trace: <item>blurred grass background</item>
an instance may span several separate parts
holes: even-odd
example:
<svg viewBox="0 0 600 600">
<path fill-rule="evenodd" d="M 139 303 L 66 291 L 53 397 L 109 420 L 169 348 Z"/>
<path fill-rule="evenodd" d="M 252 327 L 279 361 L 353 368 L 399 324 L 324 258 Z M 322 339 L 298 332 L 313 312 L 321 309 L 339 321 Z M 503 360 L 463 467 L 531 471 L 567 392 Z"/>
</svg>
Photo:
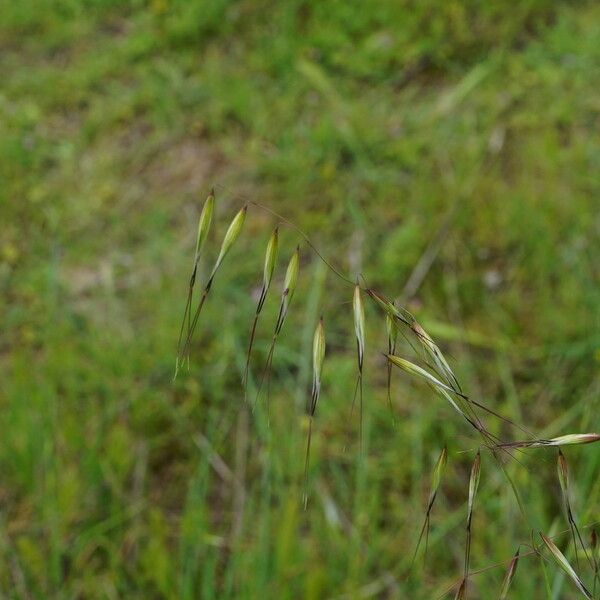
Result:
<svg viewBox="0 0 600 600">
<path fill-rule="evenodd" d="M 252 208 L 242 236 L 219 274 L 199 329 L 190 371 L 172 383 L 175 348 L 200 208 L 212 184 L 217 188 L 217 216 L 208 254 L 211 260 L 242 196 L 264 202 L 303 228 L 340 271 L 366 280 L 390 297 L 401 296 L 450 355 L 465 389 L 493 408 L 544 435 L 598 430 L 599 378 L 600 6 L 595 2 L 431 0 L 401 2 L 213 0 L 0 0 L 0 590 L 6 598 L 438 598 L 460 579 L 469 463 L 479 441 L 426 387 L 395 373 L 392 420 L 385 400 L 384 323 L 369 305 L 364 456 L 358 452 L 358 422 L 349 411 L 356 373 L 349 289 L 303 247 L 300 284 L 275 357 L 269 428 L 263 402 L 253 415 L 243 405 L 240 378 L 266 242 L 275 220 Z M 535 452 L 509 467 L 528 507 L 525 521 L 499 468 L 485 455 L 474 524 L 473 570 L 508 560 L 533 527 L 553 534 L 565 529 L 553 453 Z M 328 352 L 313 444 L 309 511 L 300 502 L 306 425 L 301 412 L 310 381 L 310 346 L 314 324 L 322 312 L 327 326 Z M 600 519 L 600 447 L 588 446 L 570 450 L 576 516 L 582 525 Z M 514 584 L 513 598 L 577 598 L 576 589 L 549 564 L 545 578 L 538 559 L 524 558 Z M 430 469 L 445 442 L 449 446 L 450 463 L 434 515 L 428 557 L 408 569 L 426 504 Z M 276 282 L 262 319 L 253 362 L 256 377 L 265 359 L 285 263 L 299 236 L 285 228 Z M 501 566 L 472 577 L 470 598 L 495 598 L 505 570 Z M 495 431 L 508 439 L 519 434 L 496 424 Z"/>
</svg>

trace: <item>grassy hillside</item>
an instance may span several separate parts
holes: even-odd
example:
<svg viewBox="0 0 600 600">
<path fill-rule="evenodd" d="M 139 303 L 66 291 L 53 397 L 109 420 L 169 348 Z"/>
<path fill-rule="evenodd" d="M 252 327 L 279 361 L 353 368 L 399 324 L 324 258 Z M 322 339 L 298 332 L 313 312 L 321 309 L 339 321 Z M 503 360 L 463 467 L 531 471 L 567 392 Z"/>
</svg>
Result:
<svg viewBox="0 0 600 600">
<path fill-rule="evenodd" d="M 599 210 L 600 8 L 595 2 L 384 1 L 373 5 L 355 1 L 95 0 L 0 0 L 0 595 L 9 598 L 442 598 L 451 598 L 462 573 L 469 468 L 481 441 L 429 387 L 398 371 L 393 374 L 392 416 L 386 400 L 385 324 L 375 306 L 368 303 L 363 453 L 359 448 L 359 418 L 351 410 L 356 374 L 350 287 L 324 266 L 294 229 L 283 225 L 274 284 L 259 325 L 249 388 L 252 399 L 267 354 L 287 259 L 301 242 L 300 281 L 274 358 L 269 420 L 264 395 L 253 413 L 244 405 L 241 381 L 266 244 L 277 219 L 251 205 L 243 233 L 218 274 L 195 338 L 190 369 L 171 381 L 201 205 L 213 185 L 216 192 L 216 213 L 200 275 L 206 278 L 230 219 L 248 198 L 263 203 L 301 227 L 338 271 L 403 301 L 440 343 L 468 394 L 541 436 L 600 430 Z M 524 498 L 525 518 L 497 463 L 485 451 L 473 525 L 472 571 L 503 563 L 470 578 L 469 598 L 497 598 L 505 568 L 520 542 L 529 544 L 531 529 L 553 535 L 566 530 L 553 450 L 528 450 L 506 466 Z M 600 521 L 600 444 L 565 449 L 571 470 L 573 509 L 580 526 Z M 312 333 L 322 313 L 329 345 L 312 446 L 308 511 L 301 502 L 307 422 L 302 409 L 310 389 Z M 522 559 L 509 597 L 569 599 L 582 596 L 553 563 L 531 556 Z M 450 459 L 432 517 L 427 555 L 410 564 L 427 503 L 431 468 L 445 443 Z M 491 418 L 488 426 L 503 439 L 518 439 L 525 434 Z M 568 532 L 554 539 L 575 566 Z M 580 551 L 578 570 L 590 588 L 593 576 Z"/>
</svg>

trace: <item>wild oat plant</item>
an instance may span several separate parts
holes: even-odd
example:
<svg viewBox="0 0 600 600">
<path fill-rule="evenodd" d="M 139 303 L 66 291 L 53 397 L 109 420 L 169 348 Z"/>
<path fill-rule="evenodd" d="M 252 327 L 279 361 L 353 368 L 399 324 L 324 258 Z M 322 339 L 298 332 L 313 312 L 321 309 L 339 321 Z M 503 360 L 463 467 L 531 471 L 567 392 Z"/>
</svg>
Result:
<svg viewBox="0 0 600 600">
<path fill-rule="evenodd" d="M 562 494 L 567 530 L 552 537 L 538 531 L 539 543 L 532 532 L 531 542 L 521 544 L 512 558 L 506 560 L 506 573 L 496 597 L 503 599 L 510 597 L 510 587 L 517 571 L 518 562 L 525 557 L 538 557 L 544 570 L 546 562 L 562 569 L 582 596 L 589 599 L 600 598 L 599 550 L 596 531 L 591 524 L 587 526 L 591 531 L 589 544 L 585 543 L 571 507 L 568 464 L 560 447 L 571 445 L 581 445 L 600 441 L 600 433 L 569 433 L 549 439 L 542 439 L 473 398 L 462 387 L 441 349 L 410 312 L 378 291 L 360 283 L 360 277 L 353 281 L 342 274 L 326 259 L 302 230 L 269 208 L 249 199 L 232 219 L 221 244 L 217 259 L 197 298 L 195 292 L 199 265 L 213 218 L 216 196 L 213 191 L 208 195 L 201 212 L 187 294 L 179 335 L 174 378 L 185 364 L 189 365 L 191 347 L 195 331 L 201 321 L 201 312 L 217 276 L 229 252 L 241 234 L 249 207 L 265 212 L 278 221 L 265 250 L 262 282 L 248 341 L 244 374 L 242 380 L 245 401 L 254 409 L 266 384 L 267 412 L 271 371 L 277 341 L 284 327 L 299 277 L 301 244 L 349 286 L 349 302 L 352 308 L 356 349 L 356 380 L 352 412 L 358 399 L 359 427 L 362 453 L 363 397 L 363 373 L 366 339 L 364 300 L 369 300 L 377 306 L 382 316 L 382 327 L 386 328 L 388 341 L 387 350 L 382 352 L 387 362 L 387 398 L 391 410 L 391 381 L 394 368 L 422 381 L 436 394 L 451 406 L 454 412 L 471 427 L 479 443 L 471 468 L 468 488 L 463 571 L 446 593 L 458 599 L 467 597 L 470 572 L 470 558 L 473 530 L 472 526 L 483 461 L 482 450 L 488 456 L 487 465 L 498 467 L 514 494 L 519 506 L 523 509 L 518 489 L 505 467 L 509 461 L 519 461 L 519 454 L 533 448 L 556 449 L 558 480 Z M 301 238 L 301 242 L 289 258 L 268 354 L 260 378 L 256 398 L 248 398 L 248 381 L 252 352 L 259 318 L 270 289 L 278 258 L 279 232 L 281 226 L 286 226 Z M 313 374 L 312 387 L 306 398 L 306 413 L 309 423 L 307 436 L 302 501 L 306 510 L 310 491 L 309 470 L 311 442 L 321 391 L 323 365 L 326 359 L 326 326 L 321 316 L 314 331 L 312 365 Z M 433 468 L 429 496 L 424 511 L 424 521 L 416 543 L 411 568 L 415 568 L 421 543 L 425 538 L 424 551 L 426 556 L 431 517 L 436 498 L 439 494 L 449 452 L 444 446 Z M 498 419 L 524 433 L 528 438 L 515 441 L 502 440 L 491 432 L 483 419 Z M 552 539 L 569 532 L 575 568 Z M 399 334 L 404 336 L 416 356 L 410 360 L 397 354 Z M 591 585 L 585 583 L 580 574 L 585 569 L 592 581 Z M 585 564 L 580 560 L 579 550 L 584 554 Z"/>
</svg>

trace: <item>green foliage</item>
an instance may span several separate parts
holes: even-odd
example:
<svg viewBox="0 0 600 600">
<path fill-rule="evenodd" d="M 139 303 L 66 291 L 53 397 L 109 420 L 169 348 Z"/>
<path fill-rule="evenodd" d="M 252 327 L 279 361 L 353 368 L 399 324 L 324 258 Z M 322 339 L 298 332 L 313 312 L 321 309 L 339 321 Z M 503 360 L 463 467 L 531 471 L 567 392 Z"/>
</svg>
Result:
<svg viewBox="0 0 600 600">
<path fill-rule="evenodd" d="M 243 204 L 236 193 L 267 204 L 303 228 L 340 270 L 393 297 L 401 295 L 414 267 L 429 247 L 435 249 L 425 278 L 405 302 L 441 347 L 460 380 L 490 407 L 550 438 L 569 432 L 597 431 L 600 330 L 598 319 L 598 76 L 600 68 L 600 8 L 592 2 L 381 2 L 376 10 L 365 2 L 115 0 L 0 0 L 0 431 L 0 593 L 3 597 L 168 598 L 323 598 L 368 588 L 385 597 L 435 598 L 460 579 L 470 457 L 457 452 L 479 443 L 442 401 L 399 371 L 392 379 L 393 422 L 386 401 L 383 319 L 367 304 L 363 454 L 358 453 L 358 421 L 348 416 L 356 378 L 356 352 L 348 290 L 302 250 L 299 283 L 273 361 L 269 427 L 264 409 L 247 414 L 240 383 L 265 250 L 273 223 L 252 208 L 203 309 L 189 369 L 170 382 L 200 209 L 212 184 L 216 189 L 215 216 L 197 275 L 202 290 L 230 220 Z M 506 480 L 484 473 L 478 493 L 470 562 L 475 569 L 510 558 L 532 530 L 566 534 L 553 540 L 573 565 L 553 462 L 539 459 L 540 448 L 507 468 L 524 495 L 529 521 L 522 520 Z M 305 513 L 301 505 L 306 429 L 302 408 L 310 389 L 312 333 L 322 310 L 327 327 L 328 351 L 311 450 L 311 501 Z M 600 501 L 598 447 L 567 447 L 573 500 L 583 537 Z M 432 514 L 426 566 L 405 580 L 422 521 L 432 467 L 444 444 L 448 445 L 448 466 Z M 273 292 L 265 303 L 253 350 L 249 395 L 252 399 L 269 349 L 280 298 Z M 543 572 L 523 552 L 510 594 L 536 598 Z M 470 577 L 470 594 L 500 589 L 505 567 Z M 548 564 L 547 572 L 556 597 L 576 598 L 577 590 Z M 301 239 L 290 228 L 280 228 L 280 256 L 289 258 Z M 281 259 L 272 286 L 282 289 L 285 266 Z"/>
</svg>

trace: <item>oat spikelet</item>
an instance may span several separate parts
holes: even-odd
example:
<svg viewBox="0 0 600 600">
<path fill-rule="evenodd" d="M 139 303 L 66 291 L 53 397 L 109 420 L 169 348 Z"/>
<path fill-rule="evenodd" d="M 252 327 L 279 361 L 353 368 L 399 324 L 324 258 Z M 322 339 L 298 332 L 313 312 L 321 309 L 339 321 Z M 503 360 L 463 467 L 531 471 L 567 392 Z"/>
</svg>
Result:
<svg viewBox="0 0 600 600">
<path fill-rule="evenodd" d="M 406 310 L 397 308 L 394 304 L 381 294 L 372 289 L 367 289 L 366 292 L 369 297 L 374 300 L 379 307 L 391 318 L 404 324 L 404 325 L 411 326 L 414 321 L 414 317 Z"/>
<path fill-rule="evenodd" d="M 553 558 L 560 568 L 569 576 L 585 598 L 589 600 L 593 600 L 593 597 L 582 581 L 563 554 L 550 538 L 539 532 L 541 539 L 552 555 Z"/>
<path fill-rule="evenodd" d="M 499 600 L 506 600 L 508 596 L 508 592 L 517 569 L 520 551 L 518 548 L 511 561 L 507 570 L 505 577 L 503 581 L 501 590 Z"/>
<path fill-rule="evenodd" d="M 258 389 L 254 406 L 256 406 L 265 378 L 270 377 L 270 374 L 276 342 L 285 321 L 291 301 L 297 285 L 299 270 L 299 247 L 298 245 L 288 264 L 286 271 L 283 290 L 280 303 L 279 311 L 271 343 L 267 358 Z"/>
<path fill-rule="evenodd" d="M 481 456 L 480 451 L 478 451 L 471 468 L 469 483 L 467 519 L 467 533 L 465 553 L 464 574 L 465 581 L 467 578 L 469 569 L 471 545 L 471 529 L 474 503 L 479 484 L 481 471 Z"/>
<path fill-rule="evenodd" d="M 273 232 L 269 240 L 266 251 L 263 273 L 263 281 L 251 331 L 247 353 L 247 357 L 245 371 L 243 380 L 244 384 L 244 396 L 247 397 L 247 384 L 251 354 L 256 331 L 257 323 L 265 301 L 271 282 L 277 258 L 278 250 L 278 229 L 276 228 Z"/>
<path fill-rule="evenodd" d="M 188 294 L 178 340 L 176 363 L 174 378 L 177 376 L 180 364 L 181 354 L 181 346 L 183 338 L 183 332 L 187 321 L 187 333 L 189 336 L 191 325 L 191 306 L 193 298 L 193 292 L 196 279 L 198 264 L 203 246 L 207 238 L 211 223 L 214 211 L 214 190 L 212 190 L 205 202 L 199 219 L 193 266 L 188 287 Z"/>
<path fill-rule="evenodd" d="M 212 190 L 205 203 L 199 219 L 197 237 L 194 258 L 194 265 L 197 265 L 203 247 L 206 241 L 212 220 L 214 211 L 214 203 L 215 201 L 214 190 Z"/>
<path fill-rule="evenodd" d="M 237 239 L 242 229 L 247 213 L 247 206 L 244 206 L 237 214 L 232 221 L 226 233 L 221 246 L 219 254 L 206 287 L 210 287 L 210 286 L 215 275 L 223 261 Z"/>
<path fill-rule="evenodd" d="M 430 336 L 416 320 L 411 326 L 412 331 L 414 332 L 426 353 L 431 359 L 436 368 L 436 370 L 444 379 L 449 386 L 458 391 L 462 391 L 459 383 L 455 375 L 441 351 Z"/>
<path fill-rule="evenodd" d="M 354 408 L 357 392 L 359 396 L 360 419 L 359 432 L 360 445 L 362 450 L 363 426 L 363 366 L 365 347 L 365 316 L 360 287 L 357 282 L 355 286 L 353 298 L 353 308 L 354 326 L 357 345 L 357 353 L 358 373 L 352 405 L 352 411 Z"/>
<path fill-rule="evenodd" d="M 185 344 L 183 348 L 182 355 L 184 355 L 188 352 L 195 329 L 197 325 L 198 319 L 207 296 L 212 286 L 214 278 L 224 259 L 238 238 L 243 226 L 246 217 L 247 209 L 246 204 L 236 215 L 229 226 L 222 243 L 219 254 L 201 297 L 195 312 L 194 317 L 189 327 Z"/>
<path fill-rule="evenodd" d="M 394 365 L 411 374 L 416 375 L 424 379 L 429 383 L 438 388 L 466 399 L 466 397 L 463 393 L 456 390 L 442 382 L 426 370 L 419 366 L 405 359 L 395 355 L 389 354 L 385 357 Z"/>
<path fill-rule="evenodd" d="M 431 514 L 441 481 L 447 462 L 447 448 L 445 445 L 437 460 L 432 472 L 432 478 L 429 496 L 426 511 L 424 522 L 420 532 L 416 547 L 413 556 L 411 565 L 415 561 L 424 533 L 425 535 L 425 554 L 427 554 L 429 529 L 430 527 L 430 518 Z"/>
<path fill-rule="evenodd" d="M 312 424 L 318 401 L 320 396 L 321 384 L 321 378 L 326 348 L 325 333 L 324 331 L 323 318 L 321 317 L 314 334 L 313 341 L 313 379 L 311 396 L 307 404 L 306 409 L 309 419 L 309 426 L 305 461 L 304 484 L 304 508 L 306 509 L 308 502 L 308 476 L 310 457 L 310 451 L 312 432 Z"/>
<path fill-rule="evenodd" d="M 544 439 L 510 442 L 498 445 L 499 447 L 508 448 L 531 448 L 548 447 L 572 445 L 578 445 L 592 443 L 600 441 L 600 434 L 596 433 L 585 433 L 583 434 L 569 434 L 549 439 L 548 440 Z"/>
<path fill-rule="evenodd" d="M 562 495 L 565 512 L 571 533 L 575 555 L 576 565 L 579 570 L 579 563 L 577 547 L 577 541 L 578 539 L 586 557 L 592 569 L 594 569 L 594 565 L 587 551 L 574 517 L 570 500 L 569 487 L 569 471 L 567 461 L 559 446 L 557 460 L 557 472 Z"/>
</svg>

